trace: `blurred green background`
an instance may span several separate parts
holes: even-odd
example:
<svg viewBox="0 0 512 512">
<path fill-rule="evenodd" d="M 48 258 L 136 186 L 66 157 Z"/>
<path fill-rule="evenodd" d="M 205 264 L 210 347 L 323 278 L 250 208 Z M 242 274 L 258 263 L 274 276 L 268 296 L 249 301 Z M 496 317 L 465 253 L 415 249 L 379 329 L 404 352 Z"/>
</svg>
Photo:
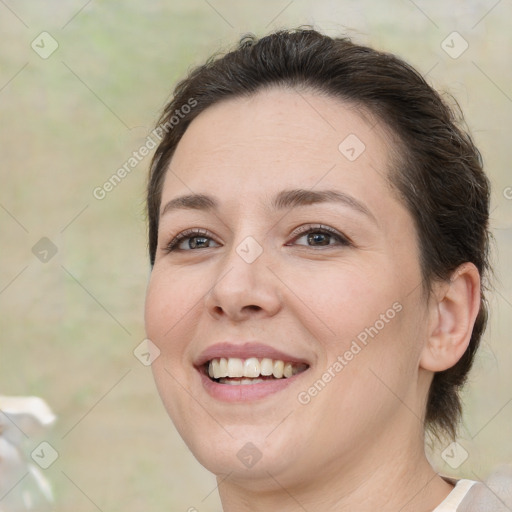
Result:
<svg viewBox="0 0 512 512">
<path fill-rule="evenodd" d="M 215 50 L 228 48 L 246 31 L 262 35 L 275 28 L 311 24 L 331 35 L 346 33 L 359 42 L 399 54 L 425 75 L 433 86 L 456 96 L 483 156 L 493 185 L 492 224 L 497 246 L 492 258 L 496 267 L 495 290 L 490 297 L 491 321 L 463 398 L 466 406 L 461 441 L 470 456 L 458 469 L 451 469 L 439 455 L 445 446 L 436 446 L 431 456 L 441 474 L 483 479 L 500 462 L 512 462 L 512 404 L 510 332 L 512 311 L 512 187 L 510 131 L 512 127 L 511 2 L 491 0 L 453 1 L 276 0 L 272 1 L 183 0 L 146 2 L 102 0 L 47 1 L 1 0 L 0 7 L 0 145 L 1 152 L 0 241 L 0 395 L 40 395 L 59 417 L 55 427 L 45 438 L 59 451 L 59 459 L 44 473 L 52 482 L 57 498 L 56 511 L 91 511 L 186 510 L 192 506 L 201 512 L 219 510 L 215 479 L 194 460 L 174 429 L 159 400 L 150 371 L 134 357 L 133 351 L 144 338 L 143 306 L 148 270 L 144 208 L 144 188 L 150 156 L 146 158 L 101 201 L 93 197 L 93 190 L 104 183 L 143 144 L 177 80 L 192 66 L 201 63 Z M 440 45 L 456 30 L 469 46 L 457 59 L 447 54 Z M 51 258 L 51 248 L 44 263 L 32 251 L 43 236 L 51 240 L 57 251 Z M 39 35 L 46 30 L 59 45 L 55 52 L 43 59 L 31 46 L 34 40 L 41 53 L 51 49 L 52 40 Z M 28 439 L 26 449 L 31 451 L 42 439 Z"/>
</svg>

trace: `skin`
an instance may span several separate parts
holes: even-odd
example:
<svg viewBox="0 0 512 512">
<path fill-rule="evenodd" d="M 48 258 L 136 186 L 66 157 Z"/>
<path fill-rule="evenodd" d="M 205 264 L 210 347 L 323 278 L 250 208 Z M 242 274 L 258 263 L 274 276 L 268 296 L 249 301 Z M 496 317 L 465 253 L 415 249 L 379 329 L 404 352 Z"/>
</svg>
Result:
<svg viewBox="0 0 512 512">
<path fill-rule="evenodd" d="M 161 217 L 157 253 L 147 292 L 145 316 L 147 335 L 162 353 L 151 365 L 162 400 L 179 432 L 200 463 L 217 475 L 221 499 L 225 512 L 270 510 L 363 511 L 432 511 L 454 488 L 435 473 L 425 457 L 423 420 L 427 393 L 434 372 L 451 367 L 462 355 L 468 345 L 479 302 L 479 276 L 474 264 L 461 265 L 448 283 L 437 283 L 428 301 L 422 292 L 418 249 L 413 219 L 386 181 L 393 141 L 383 127 L 345 102 L 313 93 L 274 88 L 247 98 L 225 100 L 207 109 L 192 122 L 176 149 L 163 185 L 162 206 L 177 196 L 200 192 L 215 197 L 221 206 L 215 211 L 185 209 L 167 212 Z M 311 362 L 310 368 L 285 389 L 256 402 L 222 403 L 206 393 L 193 363 L 208 346 L 226 340 L 257 340 Z M 366 327 L 371 326 L 397 302 L 403 307 L 331 381 L 305 405 L 296 397 L 315 383 Z M 267 206 L 271 198 L 284 189 L 340 190 L 366 205 L 375 219 L 344 205 L 327 201 L 273 212 Z M 296 227 L 318 223 L 334 228 L 351 241 L 348 246 L 327 235 L 328 246 L 309 241 L 307 235 L 293 235 Z M 190 249 L 190 238 L 180 244 L 181 250 L 166 253 L 165 247 L 179 233 L 190 228 L 208 229 L 209 247 Z M 350 134 L 355 134 L 367 147 L 355 161 L 349 161 L 337 147 Z M 248 235 L 254 238 L 264 251 L 253 263 L 246 263 L 235 250 Z M 262 459 L 248 469 L 236 455 L 248 441 L 257 447 Z"/>
</svg>

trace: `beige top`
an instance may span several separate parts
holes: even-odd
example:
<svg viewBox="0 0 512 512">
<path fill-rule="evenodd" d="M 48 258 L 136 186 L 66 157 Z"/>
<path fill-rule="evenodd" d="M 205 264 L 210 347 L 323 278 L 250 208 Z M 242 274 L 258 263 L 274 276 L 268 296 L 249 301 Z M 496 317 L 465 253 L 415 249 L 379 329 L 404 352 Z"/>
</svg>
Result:
<svg viewBox="0 0 512 512">
<path fill-rule="evenodd" d="M 439 506 L 435 508 L 433 512 L 455 512 L 462 501 L 469 491 L 472 486 L 477 483 L 476 481 L 463 479 L 457 481 L 453 490 Z"/>
</svg>

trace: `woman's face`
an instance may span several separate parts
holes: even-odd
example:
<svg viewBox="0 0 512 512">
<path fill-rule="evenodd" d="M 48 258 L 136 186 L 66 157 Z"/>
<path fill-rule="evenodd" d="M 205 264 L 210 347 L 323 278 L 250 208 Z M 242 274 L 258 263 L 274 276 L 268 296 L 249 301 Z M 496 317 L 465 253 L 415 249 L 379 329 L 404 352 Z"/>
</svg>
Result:
<svg viewBox="0 0 512 512">
<path fill-rule="evenodd" d="M 246 98 L 227 100 L 207 109 L 191 123 L 175 152 L 163 185 L 157 254 L 147 293 L 145 318 L 148 337 L 162 352 L 152 365 L 159 392 L 176 427 L 198 460 L 212 472 L 259 485 L 264 481 L 290 486 L 318 475 L 328 481 L 329 474 L 353 463 L 374 465 L 390 456 L 398 438 L 421 436 L 421 423 L 430 376 L 418 367 L 426 332 L 426 308 L 422 294 L 418 247 L 412 218 L 387 184 L 392 144 L 380 126 L 359 115 L 357 110 L 336 99 L 275 88 Z"/>
</svg>

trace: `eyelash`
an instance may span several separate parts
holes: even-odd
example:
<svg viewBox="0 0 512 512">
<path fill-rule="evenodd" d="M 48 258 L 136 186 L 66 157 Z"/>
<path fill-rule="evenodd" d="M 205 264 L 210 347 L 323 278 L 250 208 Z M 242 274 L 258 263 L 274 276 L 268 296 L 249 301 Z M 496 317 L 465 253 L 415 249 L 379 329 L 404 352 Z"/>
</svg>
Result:
<svg viewBox="0 0 512 512">
<path fill-rule="evenodd" d="M 316 225 L 312 225 L 302 226 L 293 232 L 292 234 L 293 238 L 292 242 L 310 233 L 321 233 L 331 235 L 343 246 L 352 246 L 353 244 L 348 238 L 329 226 L 320 224 Z M 189 249 L 185 250 L 176 248 L 185 239 L 199 237 L 210 238 L 208 230 L 200 229 L 191 228 L 180 233 L 163 249 L 167 253 L 175 251 L 190 251 L 195 249 Z M 331 247 L 331 243 L 326 246 L 305 246 L 310 247 Z"/>
<path fill-rule="evenodd" d="M 172 252 L 176 250 L 182 250 L 176 248 L 182 241 L 188 238 L 203 237 L 212 238 L 208 236 L 208 231 L 203 229 L 189 229 L 180 233 L 173 239 L 167 245 L 164 249 L 166 253 Z"/>
</svg>

